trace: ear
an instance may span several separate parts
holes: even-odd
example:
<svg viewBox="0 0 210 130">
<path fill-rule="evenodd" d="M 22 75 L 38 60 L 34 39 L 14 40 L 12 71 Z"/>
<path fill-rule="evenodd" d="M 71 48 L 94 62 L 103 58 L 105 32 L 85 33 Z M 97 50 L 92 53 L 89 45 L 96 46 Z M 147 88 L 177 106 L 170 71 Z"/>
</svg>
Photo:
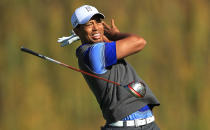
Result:
<svg viewBox="0 0 210 130">
<path fill-rule="evenodd" d="M 73 30 L 78 37 L 79 35 L 79 29 L 77 27 L 73 29 Z"/>
</svg>

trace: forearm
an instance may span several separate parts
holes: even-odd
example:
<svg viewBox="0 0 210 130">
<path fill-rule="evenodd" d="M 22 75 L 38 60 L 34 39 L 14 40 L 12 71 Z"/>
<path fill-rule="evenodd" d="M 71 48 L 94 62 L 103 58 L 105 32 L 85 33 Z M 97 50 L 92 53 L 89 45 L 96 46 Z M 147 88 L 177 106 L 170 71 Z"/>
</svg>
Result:
<svg viewBox="0 0 210 130">
<path fill-rule="evenodd" d="M 146 44 L 146 42 L 142 37 L 132 34 L 120 34 L 122 35 L 117 35 L 119 36 L 115 37 L 120 39 L 116 40 L 117 56 L 118 59 L 120 59 L 128 56 L 138 52 L 143 49 Z"/>
</svg>

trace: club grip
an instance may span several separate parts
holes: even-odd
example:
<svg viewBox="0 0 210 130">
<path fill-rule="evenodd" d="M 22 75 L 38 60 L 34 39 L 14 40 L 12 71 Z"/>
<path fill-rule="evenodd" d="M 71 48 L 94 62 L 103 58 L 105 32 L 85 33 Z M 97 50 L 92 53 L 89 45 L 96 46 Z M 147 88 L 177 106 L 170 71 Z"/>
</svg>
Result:
<svg viewBox="0 0 210 130">
<path fill-rule="evenodd" d="M 22 51 L 23 51 L 27 53 L 29 53 L 36 56 L 41 57 L 43 57 L 41 55 L 27 48 L 24 48 L 22 45 L 21 50 Z"/>
</svg>

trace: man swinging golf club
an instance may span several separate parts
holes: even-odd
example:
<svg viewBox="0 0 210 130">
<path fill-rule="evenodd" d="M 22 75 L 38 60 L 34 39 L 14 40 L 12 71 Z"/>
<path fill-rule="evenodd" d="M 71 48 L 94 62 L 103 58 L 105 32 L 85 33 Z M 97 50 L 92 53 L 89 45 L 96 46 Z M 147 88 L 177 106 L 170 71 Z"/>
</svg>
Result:
<svg viewBox="0 0 210 130">
<path fill-rule="evenodd" d="M 82 45 L 77 48 L 76 53 L 80 69 L 85 71 L 115 82 L 120 84 L 120 86 L 115 84 L 111 83 L 83 74 L 84 77 L 90 88 L 94 94 L 99 104 L 106 122 L 105 126 L 101 127 L 102 130 L 157 130 L 159 129 L 155 122 L 154 116 L 152 112 L 153 107 L 159 105 L 159 102 L 144 81 L 140 78 L 130 64 L 127 63 L 124 58 L 140 51 L 145 47 L 146 41 L 140 36 L 128 33 L 121 33 L 115 25 L 114 20 L 111 21 L 111 26 L 104 22 L 103 19 L 106 17 L 95 8 L 95 7 L 87 5 L 83 5 L 75 10 L 71 18 L 71 22 L 73 27 L 73 36 L 76 40 L 80 39 L 82 44 Z"/>
</svg>

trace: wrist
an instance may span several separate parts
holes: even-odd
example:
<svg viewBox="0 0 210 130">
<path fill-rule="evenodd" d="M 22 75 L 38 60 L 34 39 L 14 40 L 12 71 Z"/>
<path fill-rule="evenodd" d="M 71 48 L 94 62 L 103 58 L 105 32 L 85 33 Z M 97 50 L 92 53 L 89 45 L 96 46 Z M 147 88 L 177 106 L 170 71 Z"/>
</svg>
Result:
<svg viewBox="0 0 210 130">
<path fill-rule="evenodd" d="M 118 39 L 119 35 L 120 37 L 120 32 L 114 32 L 110 35 L 110 39 L 113 41 L 119 40 Z"/>
<path fill-rule="evenodd" d="M 115 32 L 113 35 L 113 40 L 115 41 L 123 39 L 128 37 L 132 35 L 131 34 L 118 32 Z"/>
</svg>

